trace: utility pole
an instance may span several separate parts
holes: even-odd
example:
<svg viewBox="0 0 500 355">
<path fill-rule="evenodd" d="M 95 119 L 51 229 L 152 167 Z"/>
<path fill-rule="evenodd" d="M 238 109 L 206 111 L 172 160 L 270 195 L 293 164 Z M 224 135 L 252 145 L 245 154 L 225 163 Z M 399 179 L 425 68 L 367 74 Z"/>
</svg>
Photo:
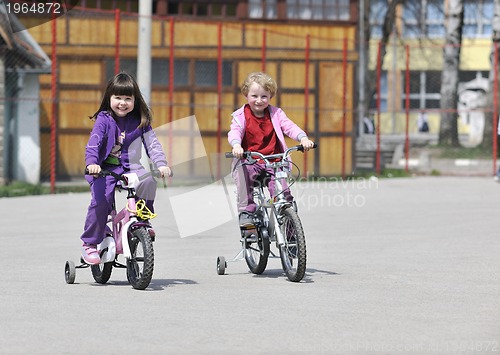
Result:
<svg viewBox="0 0 500 355">
<path fill-rule="evenodd" d="M 150 105 L 151 97 L 151 44 L 152 22 L 152 0 L 139 0 L 139 10 L 138 33 L 138 46 L 137 69 L 137 81 L 142 94 L 147 104 Z"/>
<path fill-rule="evenodd" d="M 365 11 L 368 11 L 365 7 L 365 1 L 361 0 L 359 3 L 359 39 L 358 43 L 359 49 L 358 72 L 358 82 L 359 86 L 358 93 L 358 126 L 360 135 L 364 134 L 363 133 L 363 119 L 366 114 L 365 111 L 365 93 L 366 67 L 365 69 L 366 61 L 366 49 L 365 26 L 364 19 L 365 15 Z"/>
</svg>

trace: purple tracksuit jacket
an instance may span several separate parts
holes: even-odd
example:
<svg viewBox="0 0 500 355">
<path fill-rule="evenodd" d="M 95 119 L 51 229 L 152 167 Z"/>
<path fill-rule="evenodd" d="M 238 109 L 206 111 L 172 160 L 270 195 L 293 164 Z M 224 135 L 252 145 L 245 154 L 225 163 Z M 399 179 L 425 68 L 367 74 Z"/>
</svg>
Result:
<svg viewBox="0 0 500 355">
<path fill-rule="evenodd" d="M 152 162 L 158 166 L 167 166 L 167 161 L 162 147 L 150 125 L 141 129 L 137 128 L 140 123 L 140 117 L 133 117 L 131 113 L 125 117 L 115 120 L 110 113 L 102 111 L 97 116 L 86 147 L 85 158 L 86 165 L 97 164 L 118 174 L 129 171 L 134 171 L 140 175 L 146 172 L 140 162 L 143 145 Z M 91 176 L 85 176 L 91 187 L 91 201 L 89 206 L 81 240 L 86 244 L 96 245 L 100 243 L 105 236 L 107 217 L 111 211 L 114 199 L 114 190 L 117 180 L 111 176 L 95 178 Z M 143 181 L 137 191 L 138 196 L 146 200 L 146 206 L 153 212 L 153 204 L 156 191 L 156 182 L 152 177 Z M 122 147 L 120 161 L 121 165 L 107 165 L 104 161 L 110 153 L 122 132 L 126 133 Z"/>
</svg>

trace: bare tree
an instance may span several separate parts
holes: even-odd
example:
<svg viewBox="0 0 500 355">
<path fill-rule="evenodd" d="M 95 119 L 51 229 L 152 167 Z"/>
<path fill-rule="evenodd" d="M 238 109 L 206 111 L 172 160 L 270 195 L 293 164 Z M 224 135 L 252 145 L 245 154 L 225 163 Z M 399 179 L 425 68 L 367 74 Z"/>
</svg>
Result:
<svg viewBox="0 0 500 355">
<path fill-rule="evenodd" d="M 462 0 L 449 0 L 445 12 L 445 23 L 446 31 L 445 46 L 443 50 L 443 66 L 441 88 L 441 101 L 440 105 L 442 111 L 441 116 L 439 136 L 439 144 L 446 146 L 459 146 L 458 131 L 458 114 L 457 110 L 458 98 L 459 68 L 464 18 L 464 9 Z"/>
<path fill-rule="evenodd" d="M 396 21 L 396 10 L 399 4 L 404 4 L 407 0 L 392 0 L 388 5 L 388 7 L 384 17 L 384 21 L 382 27 L 382 36 L 380 40 L 381 51 L 380 52 L 380 60 L 382 66 L 387 52 L 387 45 L 393 32 Z M 370 99 L 374 97 L 376 93 L 376 72 L 371 72 L 367 70 L 366 73 L 365 97 L 366 99 L 364 103 L 364 113 L 368 112 L 370 101 Z M 364 2 L 366 11 L 363 19 L 365 32 L 365 42 L 369 43 L 371 35 L 369 19 L 370 19 L 369 11 L 370 7 L 370 0 L 360 0 Z M 366 63 L 360 63 L 367 68 L 369 61 L 367 57 Z"/>
<path fill-rule="evenodd" d="M 443 51 L 443 65 L 441 88 L 441 107 L 443 111 L 440 124 L 439 143 L 443 145 L 454 146 L 459 146 L 458 131 L 458 114 L 457 110 L 458 98 L 459 69 L 464 19 L 464 11 L 463 0 L 448 0 L 445 11 L 446 39 Z M 382 31 L 380 58 L 382 65 L 387 51 L 386 49 L 390 38 L 395 29 L 394 25 L 396 21 L 396 10 L 399 5 L 410 4 L 408 11 L 414 11 L 419 23 L 419 31 L 425 34 L 425 19 L 421 17 L 422 3 L 412 3 L 406 0 L 388 0 L 387 10 L 384 16 Z M 367 71 L 366 77 L 364 112 L 368 112 L 370 101 L 376 94 L 376 73 Z M 366 43 L 370 40 L 369 12 L 369 0 L 363 0 L 367 10 L 363 19 Z M 427 0 L 426 4 L 442 4 L 442 0 Z M 365 66 L 370 60 L 366 59 Z M 396 37 L 400 37 L 396 31 Z M 403 24 L 406 19 L 402 18 Z M 500 0 L 495 0 L 496 4 Z"/>
<path fill-rule="evenodd" d="M 500 76 L 500 72 L 499 68 L 500 62 L 500 0 L 494 0 L 494 13 L 492 25 L 493 30 L 492 33 L 492 42 L 490 58 L 490 63 L 491 63 L 489 75 L 489 90 L 487 93 L 487 103 L 486 107 L 491 109 L 491 111 L 485 111 L 485 122 L 482 145 L 484 149 L 491 151 L 493 143 L 493 133 L 498 127 L 493 127 L 493 123 L 494 93 L 495 95 L 494 85 L 497 85 L 497 95 L 500 94 L 500 87 L 498 86 L 499 78 L 498 76 L 495 83 L 495 77 L 496 75 Z M 495 102 L 499 103 L 500 98 L 498 95 Z M 495 60 L 495 53 L 497 57 Z M 498 111 L 496 115 L 500 114 Z M 495 69 L 495 63 L 497 66 Z"/>
</svg>

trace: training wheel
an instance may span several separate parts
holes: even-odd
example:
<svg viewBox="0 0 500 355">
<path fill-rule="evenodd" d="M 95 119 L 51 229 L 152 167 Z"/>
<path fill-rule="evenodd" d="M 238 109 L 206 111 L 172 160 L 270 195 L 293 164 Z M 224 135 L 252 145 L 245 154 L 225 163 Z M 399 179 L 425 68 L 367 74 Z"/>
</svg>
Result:
<svg viewBox="0 0 500 355">
<path fill-rule="evenodd" d="M 76 269 L 75 264 L 71 261 L 66 261 L 65 268 L 65 279 L 67 284 L 73 284 L 75 280 L 76 273 Z"/>
<path fill-rule="evenodd" d="M 219 256 L 217 259 L 217 271 L 218 275 L 224 275 L 227 264 L 224 257 L 223 256 Z"/>
</svg>

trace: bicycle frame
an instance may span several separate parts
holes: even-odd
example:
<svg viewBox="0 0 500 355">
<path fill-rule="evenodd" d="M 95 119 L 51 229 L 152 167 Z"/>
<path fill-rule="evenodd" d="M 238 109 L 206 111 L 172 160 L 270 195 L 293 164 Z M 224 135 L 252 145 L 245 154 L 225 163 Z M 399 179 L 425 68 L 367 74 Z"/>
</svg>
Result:
<svg viewBox="0 0 500 355">
<path fill-rule="evenodd" d="M 305 151 L 301 144 L 287 149 L 284 153 L 268 155 L 266 156 L 257 152 L 244 152 L 243 156 L 246 160 L 245 165 L 254 164 L 261 160 L 265 163 L 266 171 L 269 167 L 273 171 L 275 188 L 269 200 L 264 190 L 264 185 L 260 179 L 258 185 L 256 180 L 253 186 L 253 199 L 257 206 L 252 224 L 240 226 L 242 250 L 230 261 L 235 261 L 244 258 L 251 272 L 255 274 L 260 274 L 265 271 L 269 255 L 276 256 L 269 248 L 271 242 L 275 242 L 278 250 L 283 270 L 290 281 L 295 282 L 301 281 L 305 274 L 307 258 L 305 235 L 297 210 L 295 202 L 287 200 L 284 193 L 292 184 L 285 186 L 286 180 L 291 173 L 291 162 L 288 158 L 292 151 Z M 220 255 L 217 259 L 217 274 L 223 275 L 227 266 L 226 258 Z M 232 153 L 226 153 L 226 158 L 236 158 Z M 316 144 L 311 148 L 317 148 Z"/>
<path fill-rule="evenodd" d="M 283 194 L 283 181 L 289 177 L 290 170 L 289 165 L 290 163 L 288 159 L 292 151 L 303 150 L 302 146 L 295 146 L 288 149 L 283 153 L 276 154 L 265 156 L 257 152 L 246 152 L 247 159 L 251 159 L 252 164 L 257 161 L 252 157 L 257 157 L 265 162 L 266 168 L 269 167 L 273 169 L 275 178 L 275 196 L 271 196 L 269 201 L 266 201 L 266 196 L 262 184 L 254 189 L 254 196 L 258 199 L 257 210 L 263 210 L 264 220 L 262 222 L 268 230 L 271 241 L 275 241 L 278 248 L 285 244 L 285 239 L 279 227 L 281 223 L 278 219 L 279 214 L 278 211 L 284 206 L 290 205 L 290 202 L 286 201 Z M 274 235 L 276 235 L 276 240 L 273 240 Z M 275 159 L 280 159 L 277 161 L 270 161 Z"/>
<path fill-rule="evenodd" d="M 118 212 L 116 208 L 116 201 L 112 205 L 112 209 L 107 219 L 106 228 L 106 236 L 97 247 L 102 261 L 98 264 L 89 264 L 81 257 L 81 264 L 77 266 L 71 261 L 66 261 L 65 268 L 65 279 L 68 284 L 75 283 L 76 269 L 90 267 L 94 279 L 97 283 L 104 284 L 109 280 L 113 267 L 127 269 L 127 279 L 134 289 L 144 290 L 150 284 L 154 269 L 154 257 L 153 238 L 148 228 L 152 228 L 148 220 L 156 216 L 146 207 L 144 199 L 136 202 L 137 197 L 136 192 L 139 182 L 150 176 L 159 177 L 161 172 L 155 169 L 138 178 L 137 173 L 117 174 L 112 171 L 102 170 L 94 175 L 99 177 L 112 176 L 118 181 L 115 188 L 128 190 L 126 206 Z M 126 265 L 119 263 L 117 259 L 118 254 L 123 254 L 126 260 Z M 85 174 L 89 175 L 89 170 L 85 169 Z"/>
<path fill-rule="evenodd" d="M 147 222 L 138 221 L 136 213 L 136 188 L 140 180 L 136 173 L 128 173 L 122 175 L 123 177 L 121 186 L 118 188 L 127 190 L 127 205 L 118 212 L 115 207 L 111 211 L 107 222 L 111 224 L 111 229 L 112 237 L 106 237 L 98 246 L 98 250 L 102 252 L 101 260 L 104 262 L 111 262 L 115 260 L 116 255 L 123 254 L 125 258 L 130 259 L 132 255 L 128 242 L 127 234 L 131 225 L 136 225 L 139 227 L 146 227 L 151 225 Z"/>
</svg>

